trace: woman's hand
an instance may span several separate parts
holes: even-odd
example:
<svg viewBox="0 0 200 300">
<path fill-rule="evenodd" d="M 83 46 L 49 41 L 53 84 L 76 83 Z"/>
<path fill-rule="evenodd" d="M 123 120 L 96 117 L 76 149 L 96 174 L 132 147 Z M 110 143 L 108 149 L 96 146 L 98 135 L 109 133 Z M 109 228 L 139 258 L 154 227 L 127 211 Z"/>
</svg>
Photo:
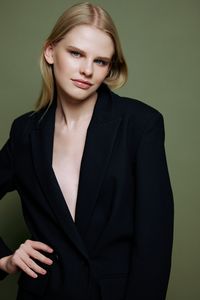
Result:
<svg viewBox="0 0 200 300">
<path fill-rule="evenodd" d="M 35 259 L 45 264 L 50 265 L 54 262 L 39 252 L 42 251 L 52 253 L 53 249 L 47 245 L 41 242 L 29 240 L 26 240 L 25 243 L 21 244 L 20 246 L 12 255 L 4 257 L 0 259 L 0 268 L 6 272 L 10 274 L 13 274 L 20 270 L 24 271 L 25 273 L 34 278 L 38 277 L 37 273 L 42 275 L 46 275 L 46 270 L 42 268 L 34 261 Z"/>
</svg>

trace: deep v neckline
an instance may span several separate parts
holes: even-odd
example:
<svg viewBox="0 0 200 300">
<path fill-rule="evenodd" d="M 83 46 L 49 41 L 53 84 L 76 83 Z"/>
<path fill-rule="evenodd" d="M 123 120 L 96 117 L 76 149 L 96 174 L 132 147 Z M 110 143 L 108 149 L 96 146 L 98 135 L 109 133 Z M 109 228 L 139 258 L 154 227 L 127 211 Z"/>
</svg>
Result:
<svg viewBox="0 0 200 300">
<path fill-rule="evenodd" d="M 50 106 L 48 110 L 44 107 L 39 113 L 35 113 L 34 121 L 34 127 L 30 135 L 31 148 L 33 164 L 34 168 L 41 190 L 44 195 L 44 200 L 49 207 L 53 218 L 71 241 L 81 251 L 83 255 L 87 256 L 87 250 L 84 245 L 82 238 L 86 233 L 92 223 L 93 215 L 95 218 L 95 209 L 109 162 L 111 157 L 113 148 L 122 119 L 121 112 L 116 110 L 117 102 L 115 106 L 113 101 L 117 100 L 105 84 L 98 89 L 98 95 L 91 120 L 87 130 L 86 140 L 81 163 L 75 220 L 72 219 L 54 174 L 52 167 L 53 134 L 54 130 L 54 116 L 56 104 L 55 100 Z"/>
<path fill-rule="evenodd" d="M 74 224 L 76 224 L 77 208 L 79 200 L 80 188 L 80 183 L 82 171 L 82 166 L 85 155 L 85 151 L 88 138 L 89 130 L 91 126 L 91 125 L 94 121 L 94 117 L 95 111 L 97 105 L 97 101 L 99 101 L 99 95 L 98 93 L 97 97 L 92 113 L 92 114 L 85 133 L 85 139 L 84 143 L 81 157 L 80 162 L 79 174 L 78 178 L 77 191 L 75 203 L 75 208 L 74 219 L 69 208 L 68 201 L 66 197 L 64 195 L 62 189 L 60 185 L 54 169 L 53 166 L 53 157 L 54 145 L 55 131 L 56 111 L 57 106 L 57 102 L 55 99 L 55 105 L 53 119 L 52 133 L 51 148 L 51 168 L 52 177 L 55 183 L 57 188 L 57 192 L 61 195 L 61 197 L 65 203 L 67 209 L 71 219 Z"/>
<path fill-rule="evenodd" d="M 56 182 L 58 188 L 66 204 L 67 208 L 68 209 L 73 222 L 76 223 L 76 211 L 79 193 L 80 185 L 80 178 L 84 153 L 87 137 L 88 128 L 91 121 L 91 117 L 90 119 L 87 126 L 86 127 L 83 143 L 83 145 L 81 148 L 79 160 L 77 166 L 78 164 L 78 168 L 79 168 L 76 180 L 77 184 L 76 187 L 75 196 L 74 200 L 71 200 L 65 191 L 65 187 L 64 189 L 62 185 L 62 179 L 59 180 L 59 172 L 56 173 L 56 169 L 54 165 L 53 166 L 54 145 L 54 141 L 53 139 L 52 161 L 51 167 L 53 174 L 53 176 Z M 67 180 L 67 167 L 66 169 L 66 182 Z M 71 190 L 68 188 L 66 188 L 67 191 Z M 68 184 L 70 184 L 70 180 L 68 180 Z M 71 203 L 72 207 L 70 207 L 70 203 Z M 74 166 L 75 168 L 75 164 L 74 162 Z M 73 207 L 74 204 L 75 207 Z M 55 130 L 54 133 L 55 135 Z M 70 173 L 69 171 L 68 174 Z"/>
</svg>

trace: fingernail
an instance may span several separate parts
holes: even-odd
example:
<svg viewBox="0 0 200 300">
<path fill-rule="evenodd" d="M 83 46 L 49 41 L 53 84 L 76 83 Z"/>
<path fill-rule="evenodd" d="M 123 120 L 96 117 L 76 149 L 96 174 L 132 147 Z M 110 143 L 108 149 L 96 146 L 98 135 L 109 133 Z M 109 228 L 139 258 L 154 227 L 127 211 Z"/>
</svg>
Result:
<svg viewBox="0 0 200 300">
<path fill-rule="evenodd" d="M 35 279 L 36 278 L 39 276 L 36 274 L 33 275 Z"/>
</svg>

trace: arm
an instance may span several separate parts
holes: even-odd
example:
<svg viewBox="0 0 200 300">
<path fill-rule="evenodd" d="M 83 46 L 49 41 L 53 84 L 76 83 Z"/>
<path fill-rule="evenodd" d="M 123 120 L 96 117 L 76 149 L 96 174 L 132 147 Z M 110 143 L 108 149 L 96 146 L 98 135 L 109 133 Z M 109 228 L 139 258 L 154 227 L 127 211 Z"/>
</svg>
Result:
<svg viewBox="0 0 200 300">
<path fill-rule="evenodd" d="M 41 242 L 37 241 L 26 240 L 16 251 L 12 252 L 7 246 L 0 237 L 0 280 L 5 279 L 6 275 L 15 273 L 21 270 L 30 276 L 34 278 L 38 277 L 38 274 L 45 275 L 47 270 L 39 266 L 37 262 L 41 262 L 48 265 L 52 265 L 53 261 L 41 253 L 42 252 L 52 253 L 53 249 L 47 245 Z M 0 199 L 8 192 L 15 190 L 15 179 L 14 172 L 13 155 L 14 151 L 12 143 L 13 130 L 13 126 L 12 126 L 10 138 L 4 146 L 0 152 Z"/>
<path fill-rule="evenodd" d="M 126 300 L 165 300 L 171 265 L 171 259 L 173 236 L 173 197 L 169 177 L 164 148 L 164 125 L 162 115 L 158 114 L 154 121 L 148 122 L 149 124 L 143 134 L 138 150 L 137 154 L 135 175 L 136 177 L 136 193 L 134 233 L 131 268 L 127 289 Z"/>
<path fill-rule="evenodd" d="M 15 188 L 13 171 L 13 167 L 11 151 L 11 143 L 10 139 L 9 139 L 0 152 L 0 199 L 8 192 L 13 191 Z M 11 255 L 12 252 L 7 246 L 1 238 L 0 239 L 0 259 L 3 257 Z M 3 279 L 7 274 L 7 273 L 0 269 L 0 279 Z"/>
</svg>

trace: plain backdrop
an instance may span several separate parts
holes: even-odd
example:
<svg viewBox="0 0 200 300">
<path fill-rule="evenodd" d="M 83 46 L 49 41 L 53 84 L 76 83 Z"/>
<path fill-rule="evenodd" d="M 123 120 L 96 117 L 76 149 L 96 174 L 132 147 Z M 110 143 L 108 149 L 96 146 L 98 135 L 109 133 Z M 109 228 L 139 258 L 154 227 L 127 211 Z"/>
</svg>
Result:
<svg viewBox="0 0 200 300">
<path fill-rule="evenodd" d="M 200 287 L 199 283 L 200 273 L 200 230 L 200 202 L 199 181 L 200 173 L 199 162 L 200 148 L 199 119 L 200 107 L 199 103 L 200 89 L 200 30 L 200 0 L 133 0 L 129 1 L 113 0 L 92 1 L 105 7 L 112 16 L 118 28 L 129 69 L 129 80 L 125 87 L 117 91 L 119 94 L 139 99 L 156 108 L 164 115 L 166 135 L 166 151 L 175 204 L 175 226 L 172 269 L 167 296 L 167 300 L 200 300 Z M 39 94 L 41 83 L 38 60 L 42 44 L 57 19 L 64 9 L 76 3 L 75 1 L 51 0 L 1 0 L 0 7 L 0 147 L 4 144 L 8 136 L 11 123 L 14 118 L 32 109 Z M 0 204 L 0 233 L 4 238 L 9 246 L 14 249 L 29 236 L 24 223 L 18 195 L 14 192 L 5 196 Z M 15 299 L 16 295 L 18 274 L 6 278 L 0 285 L 0 300 Z"/>
</svg>

